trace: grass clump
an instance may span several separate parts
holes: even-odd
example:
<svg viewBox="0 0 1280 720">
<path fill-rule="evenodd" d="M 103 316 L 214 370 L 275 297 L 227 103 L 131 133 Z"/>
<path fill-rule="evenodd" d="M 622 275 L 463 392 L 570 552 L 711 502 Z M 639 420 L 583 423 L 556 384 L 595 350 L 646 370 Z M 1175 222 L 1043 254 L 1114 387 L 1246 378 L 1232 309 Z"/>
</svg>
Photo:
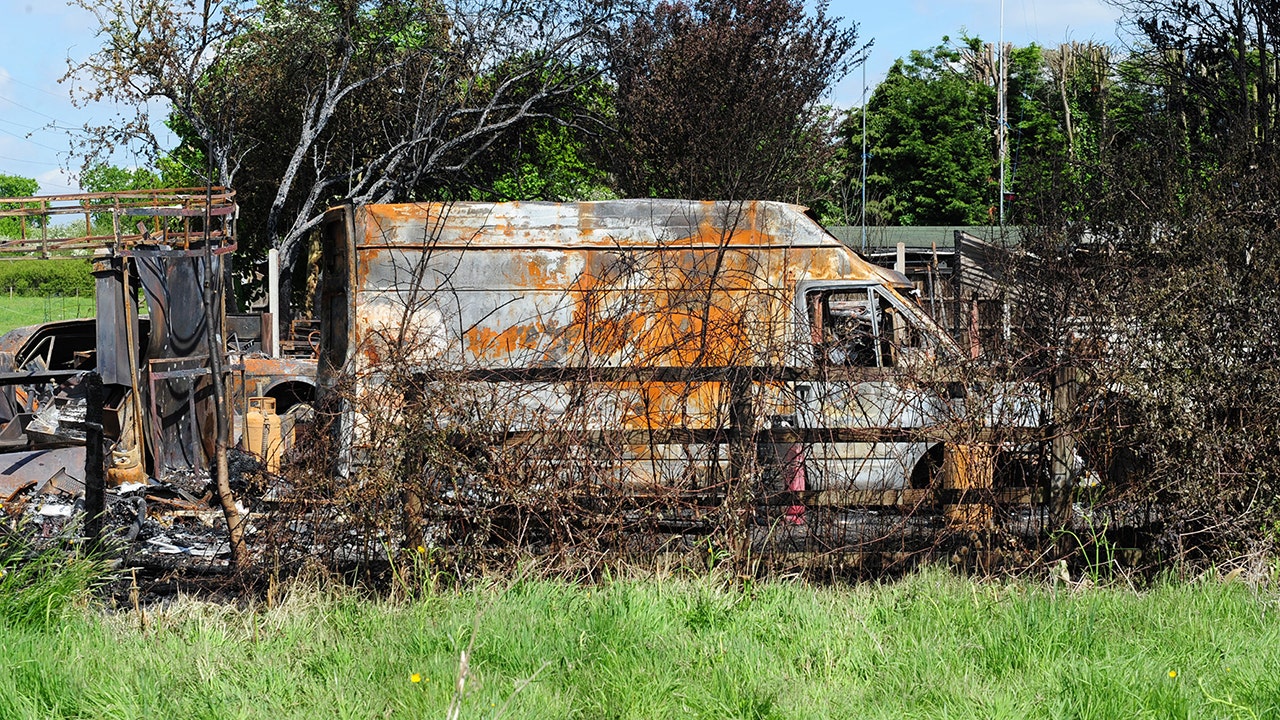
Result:
<svg viewBox="0 0 1280 720">
<path fill-rule="evenodd" d="M 87 558 L 77 553 L 69 553 L 59 548 L 35 549 L 20 522 L 0 529 L 0 627 L 44 630 L 55 627 L 76 610 L 84 606 L 94 588 L 105 580 L 108 570 L 102 561 Z"/>
<path fill-rule="evenodd" d="M 454 708 L 461 717 L 705 718 L 943 717 L 1280 717 L 1280 636 L 1274 591 L 1214 581 L 1162 585 L 1143 593 L 1110 588 L 1070 591 L 1032 583 L 971 581 L 932 571 L 887 585 L 829 588 L 780 581 L 735 588 L 706 579 L 621 580 L 590 587 L 547 581 L 518 581 L 426 594 L 411 602 L 392 603 L 317 584 L 293 586 L 273 608 L 242 609 L 185 600 L 147 615 L 74 613 L 55 623 L 13 621 L 0 646 L 0 717 L 439 717 Z"/>
</svg>

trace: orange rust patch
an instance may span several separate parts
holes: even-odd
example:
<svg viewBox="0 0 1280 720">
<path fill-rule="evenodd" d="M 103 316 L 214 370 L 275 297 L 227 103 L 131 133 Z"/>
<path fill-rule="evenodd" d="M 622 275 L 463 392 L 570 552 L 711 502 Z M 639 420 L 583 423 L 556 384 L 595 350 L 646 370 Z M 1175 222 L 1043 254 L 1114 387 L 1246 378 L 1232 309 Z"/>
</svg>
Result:
<svg viewBox="0 0 1280 720">
<path fill-rule="evenodd" d="M 546 336 L 546 329 L 540 321 L 530 325 L 518 325 L 510 327 L 500 333 L 488 327 L 478 326 L 469 330 L 465 334 L 466 348 L 471 355 L 478 359 L 495 359 L 514 353 L 519 350 L 533 350 L 538 348 L 540 339 Z"/>
</svg>

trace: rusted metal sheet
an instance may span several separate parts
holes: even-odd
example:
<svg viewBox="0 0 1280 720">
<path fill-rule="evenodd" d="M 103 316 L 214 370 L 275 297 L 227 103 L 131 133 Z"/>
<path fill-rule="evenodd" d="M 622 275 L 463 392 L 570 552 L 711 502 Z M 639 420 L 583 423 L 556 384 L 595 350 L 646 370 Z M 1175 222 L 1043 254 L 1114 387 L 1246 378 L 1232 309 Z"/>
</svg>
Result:
<svg viewBox="0 0 1280 720">
<path fill-rule="evenodd" d="M 16 452 L 0 455 L 0 498 L 6 498 L 29 485 L 44 486 L 45 491 L 50 492 L 55 488 L 69 494 L 82 495 L 85 465 L 85 448 L 81 446 Z"/>
<path fill-rule="evenodd" d="M 248 356 L 241 360 L 242 370 L 248 384 L 250 377 L 255 381 L 252 387 L 255 394 L 266 395 L 273 385 L 277 385 L 283 382 L 314 382 L 316 373 L 316 362 L 315 358 L 293 357 L 285 357 L 277 358 Z"/>
<path fill-rule="evenodd" d="M 298 402 L 311 402 L 314 398 L 314 390 L 317 372 L 317 359 L 309 357 L 283 357 L 277 358 L 254 356 L 244 356 L 232 376 L 233 383 L 232 396 L 237 412 L 242 414 L 248 411 L 248 397 L 271 397 L 277 399 L 277 411 L 282 413 Z"/>
<path fill-rule="evenodd" d="M 615 201 L 598 203 L 433 204 L 365 207 L 355 211 L 346 312 L 329 312 L 350 326 L 347 336 L 371 366 L 387 360 L 392 345 L 423 360 L 442 359 L 488 367 L 657 367 L 794 365 L 782 336 L 794 326 L 792 301 L 797 280 L 837 280 L 884 284 L 881 272 L 835 241 L 797 207 L 774 203 L 698 203 L 682 201 Z M 337 368 L 356 355 L 349 348 L 344 358 L 331 358 Z"/>
<path fill-rule="evenodd" d="M 944 509 L 948 522 L 957 527 L 973 529 L 990 527 L 992 521 L 992 512 L 990 507 L 981 503 L 981 497 L 991 494 L 994 484 L 994 460 L 990 446 L 964 444 L 949 446 L 941 473 L 943 490 L 953 491 L 954 496 Z"/>
</svg>

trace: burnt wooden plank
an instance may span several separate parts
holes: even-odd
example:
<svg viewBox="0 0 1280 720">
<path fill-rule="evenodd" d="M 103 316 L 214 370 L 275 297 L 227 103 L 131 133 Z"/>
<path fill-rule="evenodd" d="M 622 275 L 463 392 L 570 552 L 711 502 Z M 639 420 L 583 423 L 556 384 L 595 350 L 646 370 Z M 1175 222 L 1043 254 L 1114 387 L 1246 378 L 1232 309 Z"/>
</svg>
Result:
<svg viewBox="0 0 1280 720">
<path fill-rule="evenodd" d="M 773 444 L 945 442 L 958 441 L 969 443 L 1005 443 L 1036 442 L 1044 439 L 1044 429 L 1036 427 L 1016 428 L 983 428 L 936 426 L 919 428 L 885 427 L 851 428 L 772 428 L 745 432 L 758 443 Z M 731 443 L 742 438 L 744 432 L 729 428 L 663 428 L 648 430 L 517 430 L 480 433 L 456 433 L 450 436 L 450 442 L 458 446 L 481 445 L 518 445 L 543 443 L 549 446 L 589 446 L 616 447 L 626 445 L 686 445 Z"/>
</svg>

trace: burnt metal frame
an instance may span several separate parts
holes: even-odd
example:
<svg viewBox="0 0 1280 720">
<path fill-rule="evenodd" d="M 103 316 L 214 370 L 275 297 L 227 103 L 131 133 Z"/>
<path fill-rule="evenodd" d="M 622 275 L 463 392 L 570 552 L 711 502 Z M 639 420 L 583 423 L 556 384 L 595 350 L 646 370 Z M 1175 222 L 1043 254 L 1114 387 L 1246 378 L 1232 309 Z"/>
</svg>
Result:
<svg viewBox="0 0 1280 720">
<path fill-rule="evenodd" d="M 55 252 L 90 249 L 108 248 L 118 255 L 129 256 L 137 245 L 170 244 L 182 247 L 164 251 L 187 256 L 193 254 L 191 246 L 207 237 L 217 242 L 214 255 L 236 250 L 235 236 L 224 229 L 192 232 L 191 218 L 234 220 L 237 210 L 234 190 L 218 187 L 210 195 L 205 188 L 191 188 L 5 198 L 0 198 L 0 218 L 19 219 L 20 239 L 0 241 L 0 259 L 19 257 L 8 253 L 39 253 L 42 258 L 52 257 Z M 48 237 L 49 218 L 64 215 L 84 216 L 86 234 L 80 237 L 52 239 Z M 118 218 L 125 215 L 154 218 L 153 228 L 140 227 L 141 232 L 134 234 L 119 233 Z M 91 235 L 93 214 L 111 213 L 117 220 L 114 224 L 116 232 L 110 235 Z M 40 237 L 37 241 L 27 237 L 27 218 L 40 218 Z M 183 218 L 181 233 L 172 233 L 160 222 L 163 217 Z M 152 236 L 152 229 L 159 237 Z"/>
<path fill-rule="evenodd" d="M 6 198 L 0 198 L 0 218 L 16 218 L 19 222 L 19 239 L 0 241 L 0 260 L 20 258 L 36 252 L 42 259 L 75 250 L 94 250 L 99 258 L 223 256 L 238 249 L 233 226 L 238 212 L 234 190 L 218 187 L 166 189 Z M 150 439 L 154 453 L 160 455 L 162 432 L 155 394 L 159 382 L 182 378 L 192 378 L 213 374 L 208 354 L 189 357 L 148 361 L 149 401 Z M 48 238 L 50 218 L 57 216 L 83 216 L 86 235 L 72 238 Z M 0 377 L 0 386 L 67 377 L 75 372 L 32 374 L 7 373 Z M 187 399 L 187 413 L 193 438 L 200 438 L 194 382 Z M 92 235 L 94 215 L 111 215 L 113 232 L 109 235 Z M 151 224 L 139 220 L 136 233 L 122 233 L 121 217 L 151 218 Z M 131 290 L 127 268 L 123 285 L 126 323 L 132 322 L 127 295 Z M 131 362 L 131 391 L 137 399 L 140 370 Z M 29 221 L 38 221 L 40 238 L 29 237 Z M 162 218 L 181 218 L 181 228 L 172 230 Z M 204 364 L 196 368 L 160 369 L 194 362 Z M 193 232 L 192 218 L 204 220 L 204 226 Z M 134 406 L 138 415 L 143 414 L 140 403 Z M 142 443 L 144 433 L 139 433 L 137 442 Z"/>
<path fill-rule="evenodd" d="M 207 366 L 201 367 L 156 371 L 154 368 L 159 365 L 171 365 L 190 362 L 208 362 L 208 355 L 201 355 L 182 358 L 172 358 L 148 360 L 148 381 L 149 385 L 148 402 L 148 417 L 150 421 L 150 433 L 153 446 L 157 451 L 162 447 L 161 418 L 155 401 L 158 382 L 177 379 L 194 378 L 212 374 L 212 370 Z M 194 382 L 187 398 L 188 417 L 193 439 L 200 437 L 196 408 L 196 385 Z"/>
</svg>

